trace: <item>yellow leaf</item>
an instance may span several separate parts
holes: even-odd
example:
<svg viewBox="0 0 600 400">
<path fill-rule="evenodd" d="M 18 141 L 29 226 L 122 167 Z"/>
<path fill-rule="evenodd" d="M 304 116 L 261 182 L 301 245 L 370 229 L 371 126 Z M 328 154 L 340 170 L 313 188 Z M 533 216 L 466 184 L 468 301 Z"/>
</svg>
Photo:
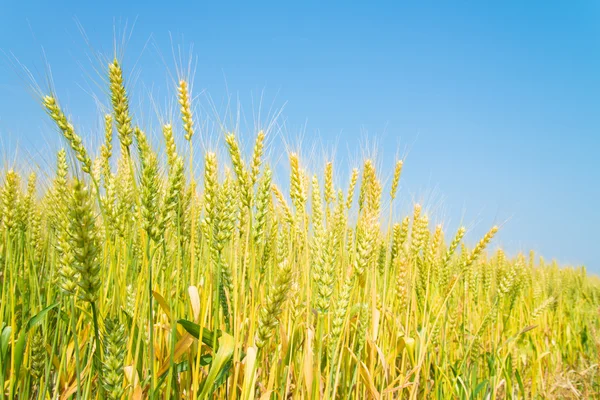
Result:
<svg viewBox="0 0 600 400">
<path fill-rule="evenodd" d="M 170 308 L 163 297 L 158 292 L 154 291 L 152 292 L 153 296 L 157 301 L 167 316 L 169 321 L 171 320 L 170 309 Z"/>
<path fill-rule="evenodd" d="M 173 356 L 173 359 L 176 360 L 183 354 L 187 351 L 194 341 L 195 339 L 193 336 L 186 332 L 182 338 L 176 343 Z M 163 365 L 160 369 L 158 373 L 159 376 L 166 372 L 170 366 L 169 360 Z"/>
<path fill-rule="evenodd" d="M 311 393 L 312 389 L 313 377 L 313 345 L 314 331 L 308 326 L 306 336 L 306 351 L 305 349 L 303 368 L 306 388 L 308 393 Z"/>
<path fill-rule="evenodd" d="M 382 367 L 384 371 L 387 380 L 389 373 L 389 367 L 386 360 L 382 350 L 380 348 L 375 342 L 370 339 L 367 339 L 368 346 L 369 345 L 376 350 L 378 356 Z"/>
<path fill-rule="evenodd" d="M 273 390 L 269 390 L 262 394 L 262 397 L 261 395 L 260 400 L 268 400 L 270 399 L 273 392 Z"/>
<path fill-rule="evenodd" d="M 370 393 L 371 397 L 375 399 L 380 399 L 381 396 L 376 387 L 374 383 L 371 375 L 368 369 L 364 363 L 357 358 L 350 348 L 347 348 L 348 351 L 358 364 L 359 366 L 360 375 Z"/>
<path fill-rule="evenodd" d="M 134 390 L 132 398 L 132 400 L 142 400 L 143 398 L 143 391 L 141 387 L 142 386 L 137 385 Z"/>
<path fill-rule="evenodd" d="M 134 386 L 134 387 L 139 385 L 139 377 L 137 372 L 134 366 L 132 365 L 133 366 L 128 366 L 124 367 L 124 374 L 126 378 L 130 385 Z"/>
<path fill-rule="evenodd" d="M 192 309 L 193 316 L 194 318 L 194 322 L 197 322 L 199 320 L 201 308 L 200 303 L 200 298 L 198 288 L 195 286 L 189 286 L 188 291 L 189 296 Z"/>
<path fill-rule="evenodd" d="M 372 327 L 373 341 L 377 340 L 379 329 L 381 315 L 380 311 L 375 308 L 372 311 Z"/>
<path fill-rule="evenodd" d="M 256 371 L 255 367 L 257 352 L 256 348 L 253 346 L 247 348 L 245 357 L 243 362 L 244 366 L 244 377 L 242 389 L 242 400 L 253 400 L 254 396 L 256 379 Z"/>
</svg>

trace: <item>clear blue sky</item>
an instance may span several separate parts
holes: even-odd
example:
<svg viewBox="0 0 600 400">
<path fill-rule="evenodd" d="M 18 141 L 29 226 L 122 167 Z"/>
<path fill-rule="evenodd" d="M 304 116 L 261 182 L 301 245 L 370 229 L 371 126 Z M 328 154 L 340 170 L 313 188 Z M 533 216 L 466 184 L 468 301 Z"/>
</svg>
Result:
<svg viewBox="0 0 600 400">
<path fill-rule="evenodd" d="M 193 43 L 198 62 L 195 78 L 195 90 L 206 89 L 217 103 L 229 92 L 248 99 L 264 91 L 267 104 L 283 105 L 288 137 L 303 135 L 305 143 L 320 142 L 329 150 L 337 143 L 339 164 L 354 160 L 367 135 L 381 146 L 383 164 L 390 167 L 397 152 L 407 156 L 401 192 L 406 205 L 413 199 L 427 203 L 438 212 L 434 219 L 446 221 L 451 228 L 462 221 L 472 228 L 468 239 L 472 243 L 494 223 L 504 223 L 496 243 L 512 251 L 535 249 L 548 259 L 555 258 L 564 263 L 586 264 L 590 270 L 600 273 L 600 3 L 593 1 L 561 2 L 555 1 L 451 2 L 425 2 L 406 6 L 377 2 L 357 6 L 348 2 L 331 3 L 247 2 L 240 4 L 220 2 L 110 2 L 4 2 L 0 3 L 0 50 L 11 52 L 39 78 L 43 78 L 43 47 L 62 101 L 80 125 L 94 126 L 96 109 L 89 91 L 103 92 L 89 83 L 87 74 L 99 65 L 87 59 L 88 48 L 74 20 L 80 21 L 93 47 L 111 56 L 113 27 L 136 21 L 123 64 L 128 74 L 135 64 L 140 82 L 165 95 L 168 81 L 158 48 L 172 69 L 170 32 L 178 43 Z M 45 149 L 55 134 L 21 78 L 4 61 L 0 76 L 0 133 L 6 154 L 17 142 L 22 153 Z M 139 82 L 133 95 L 145 96 Z"/>
</svg>

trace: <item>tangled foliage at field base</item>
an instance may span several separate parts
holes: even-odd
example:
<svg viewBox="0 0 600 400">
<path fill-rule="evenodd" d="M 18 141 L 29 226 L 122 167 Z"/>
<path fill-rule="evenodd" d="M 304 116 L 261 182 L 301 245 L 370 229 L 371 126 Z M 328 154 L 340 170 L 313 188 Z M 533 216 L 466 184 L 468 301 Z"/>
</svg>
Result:
<svg viewBox="0 0 600 400">
<path fill-rule="evenodd" d="M 111 112 L 105 115 L 104 143 L 94 158 L 52 93 L 40 100 L 68 147 L 58 152 L 51 184 L 38 184 L 35 171 L 26 179 L 13 169 L 5 170 L 0 195 L 0 283 L 3 291 L 0 306 L 0 397 L 51 399 L 194 398 L 285 399 L 289 398 L 362 399 L 592 398 L 599 395 L 598 379 L 600 286 L 596 278 L 588 276 L 584 268 L 563 268 L 535 259 L 534 254 L 507 257 L 502 250 L 485 251 L 499 228 L 493 226 L 474 248 L 467 248 L 462 241 L 466 228 L 446 233 L 440 224 L 432 228 L 426 211 L 416 204 L 413 214 L 395 221 L 392 215 L 404 163 L 397 161 L 389 187 L 382 185 L 381 173 L 370 158 L 351 172 L 346 188 L 338 187 L 333 162 L 326 162 L 320 175 L 309 174 L 297 153 L 289 153 L 289 191 L 283 192 L 263 156 L 267 132 L 258 132 L 252 152 L 248 158 L 234 133 L 224 133 L 228 159 L 193 148 L 201 131 L 196 132 L 190 86 L 182 79 L 177 88 L 181 122 L 171 121 L 163 125 L 164 158 L 132 117 L 122 69 L 117 59 L 107 66 Z M 195 176 L 195 159 L 203 160 L 203 175 Z M 176 135 L 183 135 L 185 146 L 177 146 Z"/>
</svg>

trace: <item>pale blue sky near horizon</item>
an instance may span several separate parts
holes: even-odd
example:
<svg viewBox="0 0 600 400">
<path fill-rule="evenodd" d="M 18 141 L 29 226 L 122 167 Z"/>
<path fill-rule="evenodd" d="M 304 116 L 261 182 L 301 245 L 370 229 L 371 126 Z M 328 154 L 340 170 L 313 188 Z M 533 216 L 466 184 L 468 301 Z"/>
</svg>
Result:
<svg viewBox="0 0 600 400">
<path fill-rule="evenodd" d="M 195 93 L 205 90 L 218 105 L 228 94 L 242 98 L 249 105 L 263 94 L 265 106 L 284 107 L 280 121 L 285 121 L 285 135 L 291 143 L 302 140 L 303 147 L 318 143 L 335 156 L 340 173 L 361 154 L 357 149 L 369 139 L 369 147 L 379 147 L 381 163 L 390 170 L 397 154 L 407 157 L 400 192 L 405 206 L 415 199 L 429 205 L 434 221 L 445 222 L 452 231 L 460 222 L 470 227 L 469 243 L 474 243 L 492 224 L 503 224 L 494 246 L 502 246 L 511 252 L 535 250 L 546 258 L 573 265 L 585 264 L 591 272 L 600 273 L 600 59 L 600 2 L 591 1 L 417 2 L 371 2 L 360 5 L 347 2 L 235 2 L 148 1 L 138 4 L 110 0 L 99 2 L 0 2 L 0 134 L 3 157 L 11 157 L 17 145 L 21 153 L 40 155 L 57 136 L 13 61 L 30 68 L 39 83 L 44 84 L 46 59 L 61 102 L 90 141 L 101 141 L 92 137 L 98 114 L 91 94 L 104 95 L 96 69 L 105 67 L 87 56 L 97 50 L 111 58 L 115 25 L 120 32 L 136 23 L 128 38 L 123 64 L 126 76 L 134 86 L 132 103 L 153 92 L 162 106 L 164 96 L 173 93 L 166 70 L 173 70 L 172 44 L 181 44 L 186 53 L 192 43 L 197 62 L 194 78 Z M 88 46 L 77 24 L 81 25 L 89 40 Z"/>
</svg>

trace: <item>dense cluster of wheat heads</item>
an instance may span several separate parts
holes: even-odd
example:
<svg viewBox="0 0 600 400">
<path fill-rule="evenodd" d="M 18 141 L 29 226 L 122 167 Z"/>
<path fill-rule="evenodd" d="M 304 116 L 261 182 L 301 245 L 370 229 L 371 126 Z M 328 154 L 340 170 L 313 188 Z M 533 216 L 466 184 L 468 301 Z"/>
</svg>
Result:
<svg viewBox="0 0 600 400">
<path fill-rule="evenodd" d="M 347 178 L 348 184 L 341 188 L 332 161 L 322 166 L 318 175 L 311 175 L 297 154 L 289 153 L 289 182 L 276 183 L 264 154 L 266 132 L 257 132 L 252 154 L 246 154 L 235 133 L 222 132 L 229 157 L 217 157 L 218 151 L 193 152 L 197 138 L 189 83 L 182 79 L 176 89 L 181 121 L 169 121 L 163 125 L 164 151 L 153 148 L 146 132 L 132 117 L 121 65 L 116 60 L 107 66 L 111 111 L 104 116 L 104 142 L 96 156 L 89 150 L 52 93 L 39 100 L 67 144 L 56 156 L 56 171 L 43 171 L 51 181 L 37 184 L 35 171 L 26 179 L 13 168 L 2 172 L 0 219 L 0 398 L 83 399 L 161 398 L 326 399 L 516 398 L 589 397 L 599 394 L 596 364 L 598 360 L 600 285 L 581 268 L 564 268 L 534 260 L 533 254 L 508 258 L 501 250 L 485 252 L 498 229 L 494 227 L 471 249 L 463 243 L 465 228 L 446 233 L 441 225 L 432 227 L 426 210 L 416 203 L 413 214 L 395 221 L 393 215 L 403 163 L 398 161 L 387 186 L 373 160 L 368 159 Z"/>
</svg>

